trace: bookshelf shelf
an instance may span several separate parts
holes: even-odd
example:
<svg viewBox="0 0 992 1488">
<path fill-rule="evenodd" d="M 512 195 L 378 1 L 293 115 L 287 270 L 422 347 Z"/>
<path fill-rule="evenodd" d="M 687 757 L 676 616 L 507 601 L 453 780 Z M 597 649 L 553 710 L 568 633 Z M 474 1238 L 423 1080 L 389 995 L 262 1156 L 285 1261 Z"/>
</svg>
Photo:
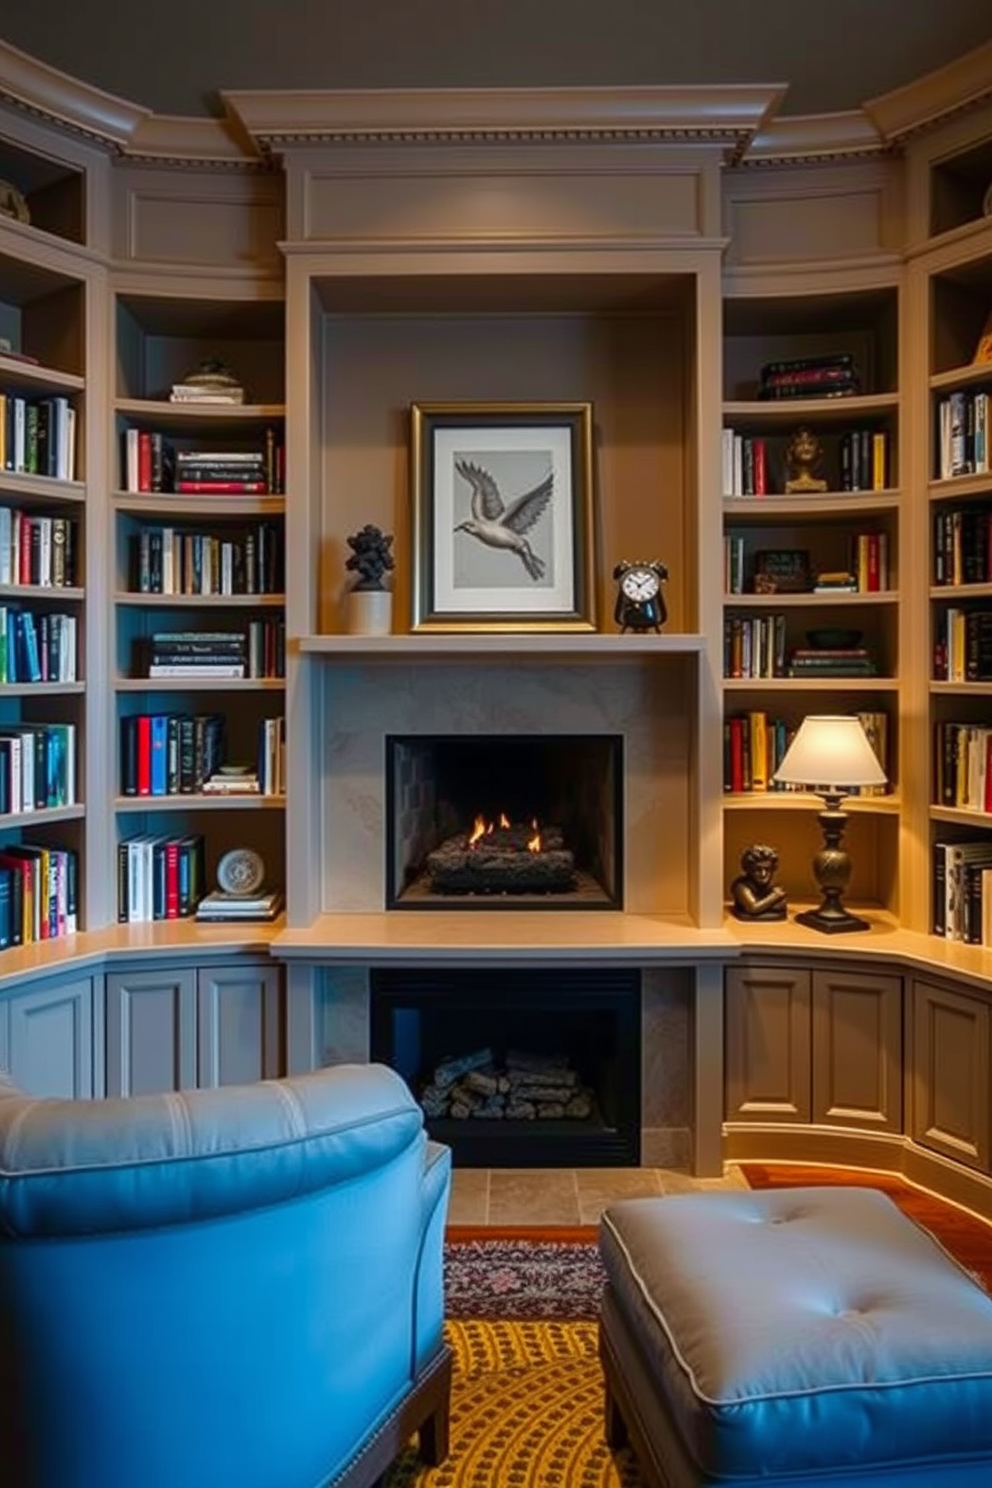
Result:
<svg viewBox="0 0 992 1488">
<path fill-rule="evenodd" d="M 83 483 L 62 481 L 51 477 L 8 471 L 0 471 L 0 500 L 6 505 L 8 496 L 13 502 L 33 506 L 43 503 L 47 506 L 56 506 L 61 503 L 83 504 L 87 496 L 87 488 Z"/>
<path fill-rule="evenodd" d="M 820 810 L 823 803 L 814 795 L 800 792 L 769 791 L 765 792 L 726 792 L 723 798 L 724 811 L 748 811 L 757 809 L 781 812 Z M 861 797 L 853 796 L 845 798 L 843 809 L 857 813 L 899 814 L 901 807 L 900 796 L 893 794 L 877 797 Z"/>
<path fill-rule="evenodd" d="M 892 393 L 823 398 L 796 398 L 777 401 L 754 400 L 725 402 L 723 406 L 724 422 L 742 426 L 769 426 L 791 428 L 813 420 L 818 425 L 841 425 L 854 424 L 867 417 L 898 412 L 899 395 Z"/>
<path fill-rule="evenodd" d="M 284 811 L 286 802 L 283 794 L 269 795 L 238 795 L 226 796 L 219 794 L 186 793 L 169 795 L 118 796 L 115 801 L 114 809 L 123 815 L 153 812 L 220 811 Z"/>
<path fill-rule="evenodd" d="M 199 679 L 194 677 L 178 678 L 137 678 L 128 676 L 116 678 L 113 685 L 117 692 L 153 693 L 216 692 L 219 686 L 218 679 L 211 678 Z M 286 683 L 284 678 L 278 677 L 222 679 L 224 693 L 268 691 L 279 694 L 285 691 Z"/>
<path fill-rule="evenodd" d="M 814 523 L 827 517 L 867 516 L 900 509 L 901 493 L 890 488 L 883 491 L 871 492 L 831 492 L 799 496 L 774 493 L 762 496 L 735 496 L 723 498 L 723 516 L 731 522 L 737 521 L 778 523 L 787 518 L 793 521 Z"/>
<path fill-rule="evenodd" d="M 262 608 L 283 609 L 286 597 L 282 594 L 238 594 L 230 595 L 152 594 L 118 590 L 114 598 L 114 604 L 120 607 L 140 608 L 211 609 L 241 609 Z"/>
<path fill-rule="evenodd" d="M 205 517 L 280 517 L 285 514 L 286 502 L 284 496 L 249 496 L 232 494 L 215 497 L 177 493 L 133 493 L 118 490 L 113 497 L 114 510 L 142 518 L 156 517 L 163 520 L 168 516 Z"/>
<path fill-rule="evenodd" d="M 846 610 L 866 606 L 884 606 L 898 604 L 899 592 L 892 590 L 878 591 L 845 591 L 827 594 L 804 591 L 793 593 L 758 594 L 750 592 L 725 594 L 724 602 L 727 609 L 814 609 L 826 607 L 832 609 Z"/>
</svg>

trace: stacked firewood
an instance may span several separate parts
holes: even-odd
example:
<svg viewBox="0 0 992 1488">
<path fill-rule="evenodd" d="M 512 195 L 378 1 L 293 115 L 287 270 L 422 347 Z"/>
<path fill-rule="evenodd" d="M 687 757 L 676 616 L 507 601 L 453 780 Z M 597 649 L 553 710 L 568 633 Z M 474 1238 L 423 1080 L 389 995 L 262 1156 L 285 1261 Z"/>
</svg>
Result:
<svg viewBox="0 0 992 1488">
<path fill-rule="evenodd" d="M 502 1060 L 497 1060 L 490 1048 L 481 1048 L 470 1053 L 445 1059 L 435 1066 L 431 1080 L 420 1090 L 420 1101 L 427 1118 L 478 1119 L 566 1119 L 585 1120 L 593 1114 L 593 1092 L 581 1083 L 579 1076 L 566 1055 L 550 1055 L 510 1049 Z"/>
</svg>

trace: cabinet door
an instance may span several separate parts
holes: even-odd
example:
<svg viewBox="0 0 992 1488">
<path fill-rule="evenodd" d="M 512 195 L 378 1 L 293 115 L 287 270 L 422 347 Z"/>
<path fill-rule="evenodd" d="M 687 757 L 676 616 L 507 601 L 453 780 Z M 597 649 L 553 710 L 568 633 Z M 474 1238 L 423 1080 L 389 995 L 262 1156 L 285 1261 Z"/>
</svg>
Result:
<svg viewBox="0 0 992 1488">
<path fill-rule="evenodd" d="M 902 1128 L 902 979 L 844 967 L 836 971 L 818 971 L 813 974 L 812 1111 L 813 1122 L 897 1132 Z"/>
<path fill-rule="evenodd" d="M 989 1171 L 990 1085 L 990 1060 L 992 1056 L 992 1014 L 988 1000 L 922 980 L 914 980 L 912 987 L 913 1044 L 912 1063 L 912 1140 L 955 1161 Z"/>
<path fill-rule="evenodd" d="M 191 968 L 156 968 L 147 970 L 108 973 L 106 996 L 106 1076 L 108 1096 L 128 1096 L 193 1087 L 196 1077 L 196 971 Z"/>
<path fill-rule="evenodd" d="M 0 1065 L 8 1069 L 15 1083 L 31 1095 L 80 1099 L 95 1096 L 93 977 L 43 983 L 0 998 Z"/>
<path fill-rule="evenodd" d="M 809 1122 L 811 1112 L 810 1040 L 811 1022 L 811 986 L 809 973 L 795 968 L 761 967 L 730 967 L 725 980 L 726 1074 L 726 1119 L 733 1121 L 778 1122 Z"/>
<path fill-rule="evenodd" d="M 235 964 L 202 969 L 198 972 L 198 1033 L 197 1082 L 200 1086 L 213 1087 L 274 1077 L 281 1072 L 281 986 L 280 969 L 269 962 Z"/>
</svg>

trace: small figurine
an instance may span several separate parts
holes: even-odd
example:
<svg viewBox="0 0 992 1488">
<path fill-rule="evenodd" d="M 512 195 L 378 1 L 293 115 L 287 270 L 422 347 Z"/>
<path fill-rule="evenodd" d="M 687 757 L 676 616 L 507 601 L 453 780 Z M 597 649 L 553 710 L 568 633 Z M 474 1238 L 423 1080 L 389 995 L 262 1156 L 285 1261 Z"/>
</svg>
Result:
<svg viewBox="0 0 992 1488">
<path fill-rule="evenodd" d="M 786 459 L 789 475 L 785 488 L 787 493 L 819 493 L 828 490 L 827 481 L 813 476 L 813 471 L 819 466 L 823 453 L 819 439 L 809 428 L 801 427 L 791 436 L 786 449 Z"/>
<path fill-rule="evenodd" d="M 744 920 L 780 920 L 787 916 L 786 891 L 772 882 L 780 859 L 776 849 L 766 844 L 753 844 L 744 849 L 741 858 L 742 873 L 732 881 L 731 890 L 733 900 L 732 911 L 737 918 Z"/>
<path fill-rule="evenodd" d="M 394 568 L 394 559 L 390 551 L 394 536 L 384 534 L 381 529 L 371 524 L 367 524 L 359 531 L 346 539 L 353 552 L 346 562 L 346 569 L 359 573 L 359 578 L 354 587 L 355 591 L 373 591 L 385 589 L 384 574 Z"/>
</svg>

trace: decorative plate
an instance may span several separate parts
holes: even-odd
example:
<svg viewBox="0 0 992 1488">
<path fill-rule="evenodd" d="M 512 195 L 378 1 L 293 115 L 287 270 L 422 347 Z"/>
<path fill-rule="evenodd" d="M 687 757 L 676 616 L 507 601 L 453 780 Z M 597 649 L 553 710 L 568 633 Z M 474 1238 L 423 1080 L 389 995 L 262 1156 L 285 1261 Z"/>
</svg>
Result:
<svg viewBox="0 0 992 1488">
<path fill-rule="evenodd" d="M 249 895 L 257 892 L 261 887 L 264 880 L 265 865 L 261 856 L 255 851 L 249 848 L 237 848 L 229 851 L 220 858 L 217 870 L 217 882 L 223 892 L 235 895 Z"/>
<path fill-rule="evenodd" d="M 23 223 L 30 223 L 30 212 L 26 199 L 19 189 L 9 181 L 0 179 L 0 215 L 15 219 Z"/>
</svg>

